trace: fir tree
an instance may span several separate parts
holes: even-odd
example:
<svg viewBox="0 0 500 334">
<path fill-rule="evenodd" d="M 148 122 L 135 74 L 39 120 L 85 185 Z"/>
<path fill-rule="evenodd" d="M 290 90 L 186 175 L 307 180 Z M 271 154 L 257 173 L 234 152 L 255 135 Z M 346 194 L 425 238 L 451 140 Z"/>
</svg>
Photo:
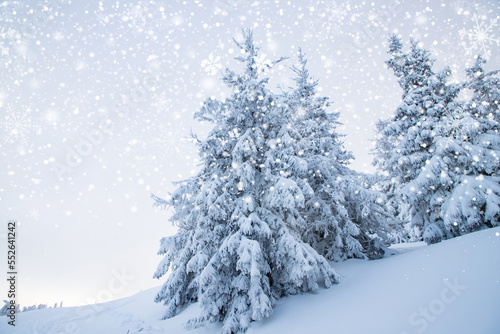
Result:
<svg viewBox="0 0 500 334">
<path fill-rule="evenodd" d="M 305 195 L 311 188 L 308 183 L 295 177 L 307 170 L 299 154 L 294 151 L 298 134 L 290 122 L 289 108 L 280 102 L 281 98 L 266 88 L 267 80 L 260 77 L 264 69 L 276 63 L 262 65 L 258 60 L 259 50 L 254 46 L 251 32 L 245 31 L 243 43 L 236 43 L 244 53 L 235 59 L 245 63 L 245 70 L 241 75 L 227 69 L 223 80 L 233 94 L 224 101 L 207 99 L 196 118 L 214 123 L 214 128 L 205 140 L 199 143 L 200 155 L 203 163 L 201 171 L 194 177 L 181 183 L 169 199 L 163 200 L 154 195 L 157 205 L 173 207 L 174 213 L 170 220 L 179 228 L 176 235 L 162 239 L 159 254 L 165 255 L 154 276 L 158 279 L 173 270 L 156 297 L 157 302 L 163 301 L 167 308 L 163 318 L 173 317 L 187 302 L 200 301 L 201 315 L 188 323 L 190 328 L 210 322 L 223 321 L 222 333 L 245 332 L 251 321 L 257 321 L 270 315 L 277 299 L 286 295 L 318 290 L 318 279 L 323 280 L 327 288 L 341 279 L 321 255 L 300 239 L 306 223 L 298 211 L 305 206 Z"/>
<path fill-rule="evenodd" d="M 2 300 L 4 301 L 4 305 L 0 310 L 0 316 L 3 316 L 8 314 L 8 308 L 10 305 L 10 301 L 6 300 Z"/>
<path fill-rule="evenodd" d="M 447 79 L 451 74 L 450 68 L 446 68 L 435 74 L 430 67 L 434 61 L 429 58 L 429 53 L 425 50 L 420 49 L 417 42 L 412 40 L 410 54 L 402 54 L 400 40 L 392 35 L 391 40 L 390 52 L 395 60 L 387 61 L 388 67 L 393 69 L 404 91 L 402 103 L 398 107 L 393 117 L 378 124 L 378 135 L 376 140 L 374 164 L 382 175 L 384 180 L 379 185 L 387 194 L 401 221 L 411 219 L 412 226 L 417 228 L 424 233 L 424 237 L 428 241 L 440 239 L 439 233 L 433 236 L 430 230 L 423 231 L 433 223 L 439 223 L 434 213 L 425 208 L 425 203 L 419 203 L 408 200 L 403 201 L 403 188 L 416 179 L 424 169 L 435 152 L 435 139 L 441 129 L 437 126 L 450 110 L 456 108 L 456 99 L 461 89 L 461 85 L 447 85 Z M 432 231 L 437 231 L 433 225 Z"/>
<path fill-rule="evenodd" d="M 466 70 L 467 75 L 469 79 L 465 86 L 473 91 L 473 94 L 470 107 L 475 117 L 494 119 L 495 121 L 500 122 L 500 78 L 497 76 L 500 70 L 497 70 L 486 73 L 482 66 L 487 62 L 480 56 L 478 56 L 474 65 Z"/>
<path fill-rule="evenodd" d="M 403 99 L 413 89 L 420 87 L 424 84 L 425 80 L 434 74 L 432 67 L 435 60 L 430 57 L 430 52 L 418 46 L 419 42 L 412 39 L 410 39 L 410 44 L 411 44 L 409 53 L 403 53 L 402 49 L 403 45 L 400 39 L 395 35 L 391 35 L 389 39 L 389 48 L 388 52 L 391 56 L 391 59 L 387 60 L 386 63 L 388 68 L 393 70 L 394 74 L 398 79 L 400 85 L 403 90 Z"/>
<path fill-rule="evenodd" d="M 493 76 L 497 71 L 486 74 L 482 68 L 483 60 L 479 57 L 473 67 L 467 70 L 469 80 L 464 86 L 473 89 L 473 98 L 467 103 L 456 102 L 447 105 L 447 111 L 436 125 L 432 156 L 417 177 L 404 188 L 403 192 L 415 211 L 414 223 L 424 226 L 424 240 L 429 243 L 437 242 L 444 238 L 456 237 L 486 227 L 498 226 L 500 214 L 500 180 L 498 173 L 500 166 L 500 125 L 497 120 L 499 80 Z"/>
<path fill-rule="evenodd" d="M 406 183 L 414 178 L 415 171 L 419 170 L 425 163 L 427 149 L 424 142 L 415 148 L 410 139 L 411 148 L 406 147 L 408 142 L 403 136 L 426 118 L 422 102 L 423 98 L 421 89 L 430 77 L 435 75 L 431 67 L 435 60 L 430 57 L 430 52 L 419 47 L 418 42 L 411 39 L 409 52 L 403 52 L 403 45 L 400 39 L 395 35 L 391 35 L 389 39 L 389 48 L 388 53 L 391 57 L 386 63 L 387 67 L 393 71 L 403 91 L 402 98 L 403 102 L 397 109 L 393 117 L 385 120 L 379 120 L 376 125 L 377 136 L 375 141 L 374 158 L 373 163 L 381 177 L 377 185 L 388 198 L 388 204 L 393 207 L 396 216 L 404 227 L 398 230 L 404 234 L 404 239 L 409 238 L 407 231 L 413 229 L 409 226 L 410 214 L 410 206 L 402 201 L 400 191 Z M 413 155 L 411 160 L 399 159 L 409 155 Z M 421 233 L 417 230 L 411 233 L 418 235 Z M 420 89 L 419 93 L 413 91 Z"/>
<path fill-rule="evenodd" d="M 381 193 L 367 187 L 366 177 L 356 173 L 348 168 L 349 161 L 354 158 L 352 153 L 345 150 L 341 137 L 336 130 L 339 113 L 328 112 L 327 108 L 330 104 L 327 98 L 317 96 L 317 82 L 311 78 L 306 67 L 307 61 L 299 49 L 299 67 L 291 67 L 296 74 L 296 87 L 288 96 L 285 103 L 292 109 L 291 114 L 296 115 L 293 121 L 299 139 L 295 143 L 295 152 L 302 160 L 293 163 L 302 166 L 302 175 L 296 175 L 299 182 L 306 182 L 312 188 L 305 193 L 305 207 L 302 211 L 308 227 L 304 232 L 304 239 L 329 260 L 341 260 L 349 258 L 378 258 L 384 255 L 383 245 L 386 238 L 386 233 L 389 229 L 387 222 L 391 216 L 385 205 L 386 201 Z"/>
</svg>

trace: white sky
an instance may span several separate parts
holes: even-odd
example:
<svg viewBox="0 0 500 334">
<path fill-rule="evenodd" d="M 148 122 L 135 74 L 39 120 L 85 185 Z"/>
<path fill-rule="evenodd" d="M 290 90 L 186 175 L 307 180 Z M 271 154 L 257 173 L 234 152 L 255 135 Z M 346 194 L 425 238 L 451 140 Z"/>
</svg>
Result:
<svg viewBox="0 0 500 334">
<path fill-rule="evenodd" d="M 357 158 L 352 167 L 361 171 L 372 171 L 369 151 L 376 119 L 389 117 L 398 104 L 401 92 L 392 73 L 385 68 L 387 35 L 394 32 L 400 34 L 408 45 L 409 36 L 415 37 L 438 58 L 434 70 L 450 65 L 457 79 L 464 78 L 463 69 L 472 62 L 475 52 L 490 54 L 487 69 L 500 69 L 500 9 L 498 1 L 348 1 L 257 1 L 227 0 L 205 1 L 81 1 L 30 1 L 28 5 L 9 1 L 0 5 L 0 194 L 1 254 L 6 254 L 5 232 L 8 219 L 18 219 L 19 302 L 23 305 L 64 301 L 66 306 L 118 298 L 164 283 L 151 278 L 161 257 L 156 256 L 160 238 L 176 231 L 167 221 L 168 213 L 151 208 L 150 192 L 161 196 L 174 189 L 170 182 L 182 180 L 196 171 L 196 153 L 193 146 L 180 138 L 189 134 L 190 129 L 202 136 L 208 129 L 191 119 L 206 96 L 224 97 L 225 90 L 220 80 L 220 70 L 226 67 L 237 68 L 237 62 L 232 59 L 237 51 L 232 39 L 241 37 L 241 28 L 253 27 L 256 42 L 268 59 L 290 56 L 283 66 L 271 70 L 271 87 L 292 85 L 290 66 L 294 64 L 297 47 L 301 47 L 308 56 L 311 74 L 318 80 L 323 94 L 334 102 L 331 109 L 342 112 L 340 132 L 346 134 L 345 145 Z M 80 162 L 66 161 L 67 155 L 78 148 L 83 151 Z M 7 284 L 1 279 L 0 294 L 6 300 Z M 106 120 L 112 121 L 112 132 L 102 130 Z M 120 96 L 125 97 L 122 108 L 115 108 Z M 1 270 L 6 272 L 5 256 L 1 255 Z M 86 136 L 89 132 L 95 136 L 89 147 Z M 125 280 L 116 279 L 118 273 L 125 273 Z"/>
</svg>

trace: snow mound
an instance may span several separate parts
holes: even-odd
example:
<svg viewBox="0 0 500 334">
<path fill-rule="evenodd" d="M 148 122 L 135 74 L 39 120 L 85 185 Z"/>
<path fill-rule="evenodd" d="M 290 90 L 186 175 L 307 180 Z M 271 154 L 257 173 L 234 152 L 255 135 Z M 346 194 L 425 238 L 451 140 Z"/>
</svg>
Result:
<svg viewBox="0 0 500 334">
<path fill-rule="evenodd" d="M 497 334 L 500 327 L 498 312 L 500 308 L 500 227 L 474 233 L 426 247 L 421 244 L 392 246 L 401 254 L 376 261 L 352 260 L 332 264 L 344 278 L 342 283 L 320 293 L 294 296 L 282 299 L 271 317 L 251 325 L 248 334 L 281 333 L 388 333 L 405 334 L 422 333 L 431 334 L 451 333 L 455 334 L 468 333 Z M 159 288 L 153 288 L 130 297 L 101 304 L 73 307 L 36 310 L 17 315 L 16 327 L 9 326 L 5 317 L 0 318 L 0 333 L 39 334 L 76 333 L 80 334 L 139 333 L 218 333 L 221 325 L 215 324 L 189 332 L 182 326 L 199 312 L 198 304 L 194 304 L 172 319 L 160 320 L 165 307 L 152 301 Z"/>
</svg>

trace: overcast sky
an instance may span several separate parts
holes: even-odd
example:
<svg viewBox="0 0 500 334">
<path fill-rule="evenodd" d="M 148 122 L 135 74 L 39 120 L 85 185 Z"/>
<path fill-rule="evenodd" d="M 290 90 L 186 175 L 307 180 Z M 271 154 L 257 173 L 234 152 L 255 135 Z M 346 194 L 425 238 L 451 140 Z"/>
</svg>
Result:
<svg viewBox="0 0 500 334">
<path fill-rule="evenodd" d="M 315 1 L 259 1 L 227 0 L 205 1 L 54 1 L 7 1 L 0 4 L 0 177 L 1 255 L 6 253 L 5 233 L 8 219 L 18 220 L 19 302 L 23 305 L 64 301 L 66 306 L 86 304 L 126 296 L 162 283 L 151 278 L 161 257 L 156 255 L 160 238 L 176 231 L 167 220 L 169 213 L 152 208 L 151 192 L 163 196 L 173 189 L 172 183 L 196 173 L 197 155 L 192 144 L 183 139 L 192 130 L 202 136 L 210 129 L 191 119 L 206 97 L 224 98 L 227 92 L 219 79 L 224 67 L 239 68 L 233 57 L 239 52 L 231 38 L 241 38 L 241 28 L 253 28 L 256 44 L 261 47 L 264 61 L 286 56 L 290 59 L 268 72 L 271 88 L 292 86 L 290 66 L 296 62 L 297 47 L 301 47 L 309 59 L 310 72 L 319 82 L 321 93 L 332 100 L 331 110 L 341 112 L 339 132 L 346 134 L 345 146 L 357 156 L 351 168 L 372 173 L 370 150 L 375 120 L 390 117 L 400 100 L 401 92 L 393 75 L 385 67 L 388 33 L 398 33 L 408 46 L 410 36 L 420 40 L 436 57 L 435 71 L 450 65 L 456 80 L 464 79 L 464 68 L 473 62 L 475 54 L 480 53 L 489 58 L 488 69 L 500 69 L 500 10 L 498 1 Z M 0 294 L 6 299 L 6 281 L 2 280 Z M 0 260 L 2 270 L 7 272 L 4 254 Z"/>
</svg>

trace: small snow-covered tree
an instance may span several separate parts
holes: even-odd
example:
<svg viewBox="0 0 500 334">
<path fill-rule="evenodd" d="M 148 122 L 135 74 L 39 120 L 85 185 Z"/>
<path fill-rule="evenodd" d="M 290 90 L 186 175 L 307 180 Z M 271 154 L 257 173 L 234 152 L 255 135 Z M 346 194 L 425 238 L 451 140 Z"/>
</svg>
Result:
<svg viewBox="0 0 500 334">
<path fill-rule="evenodd" d="M 473 98 L 466 103 L 458 102 L 448 104 L 446 112 L 435 126 L 432 156 L 416 178 L 407 184 L 402 191 L 414 209 L 413 223 L 424 226 L 424 240 L 429 243 L 437 242 L 444 238 L 454 237 L 487 227 L 499 226 L 500 213 L 500 179 L 498 175 L 500 164 L 500 126 L 495 116 L 498 106 L 498 96 L 490 92 L 497 92 L 500 87 L 498 79 L 492 77 L 496 72 L 485 74 L 482 68 L 483 59 L 479 58 L 474 66 L 467 70 L 469 80 L 464 86 L 473 89 Z M 440 88 L 446 90 L 448 86 Z"/>
<path fill-rule="evenodd" d="M 498 122 L 500 122 L 500 79 L 498 76 L 500 70 L 497 70 L 486 73 L 482 66 L 487 62 L 480 56 L 478 56 L 474 65 L 466 70 L 467 75 L 469 79 L 466 84 L 467 89 L 472 90 L 473 94 L 469 108 L 473 113 L 472 115 L 476 117 L 493 119 Z"/>
<path fill-rule="evenodd" d="M 3 316 L 8 314 L 8 308 L 10 305 L 10 301 L 4 300 L 2 301 L 4 301 L 4 305 L 0 310 L 0 316 Z"/>
<path fill-rule="evenodd" d="M 162 239 L 159 254 L 165 255 L 153 277 L 159 278 L 171 272 L 155 299 L 167 306 L 164 318 L 173 317 L 187 303 L 199 300 L 202 314 L 189 322 L 189 327 L 196 327 L 209 322 L 223 321 L 222 333 L 245 332 L 251 321 L 257 321 L 270 315 L 277 299 L 286 295 L 318 290 L 320 278 L 327 287 L 341 280 L 322 255 L 300 239 L 306 223 L 298 211 L 305 206 L 306 194 L 311 188 L 306 181 L 297 177 L 308 169 L 294 146 L 298 135 L 290 122 L 289 108 L 281 102 L 281 98 L 266 88 L 267 79 L 260 77 L 264 69 L 276 63 L 259 61 L 259 50 L 254 45 L 251 31 L 244 31 L 244 43 L 236 43 L 244 54 L 236 59 L 246 64 L 242 75 L 226 69 L 223 80 L 233 94 L 224 101 L 207 99 L 196 117 L 200 120 L 212 122 L 215 126 L 206 139 L 198 143 L 203 167 L 196 176 L 180 183 L 171 197 L 165 200 L 153 196 L 158 206 L 172 206 L 174 213 L 170 220 L 179 228 L 176 234 Z"/>
<path fill-rule="evenodd" d="M 294 153 L 299 156 L 301 160 L 293 159 L 291 163 L 302 167 L 298 182 L 306 182 L 311 189 L 305 192 L 305 207 L 301 211 L 308 227 L 304 232 L 304 239 L 320 253 L 330 260 L 341 260 L 349 258 L 378 258 L 384 255 L 384 244 L 391 214 L 385 205 L 386 201 L 381 193 L 367 186 L 366 177 L 348 168 L 349 159 L 353 159 L 352 153 L 345 150 L 340 136 L 336 130 L 339 114 L 326 111 L 329 104 L 327 97 L 317 97 L 316 82 L 311 78 L 306 67 L 307 61 L 299 49 L 299 66 L 292 68 L 296 75 L 296 87 L 286 97 L 285 103 L 291 110 L 290 114 L 295 115 L 292 121 L 298 138 L 294 143 L 295 149 Z"/>
<path fill-rule="evenodd" d="M 4 305 L 0 310 L 0 316 L 8 315 L 10 311 L 10 309 L 9 309 L 11 306 L 10 301 L 4 300 Z M 19 304 L 15 304 L 14 312 L 16 313 L 20 313 L 20 306 Z"/>
</svg>

